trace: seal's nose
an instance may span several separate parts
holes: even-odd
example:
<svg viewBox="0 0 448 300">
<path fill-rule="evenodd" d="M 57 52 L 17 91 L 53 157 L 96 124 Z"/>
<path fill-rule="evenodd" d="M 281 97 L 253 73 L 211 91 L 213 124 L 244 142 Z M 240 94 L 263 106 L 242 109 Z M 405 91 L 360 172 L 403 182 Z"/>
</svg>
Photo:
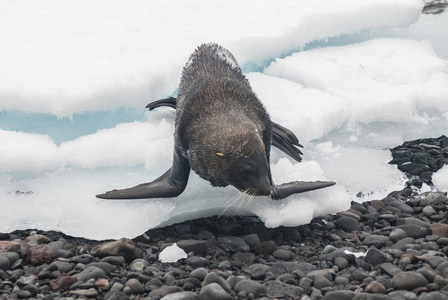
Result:
<svg viewBox="0 0 448 300">
<path fill-rule="evenodd" d="M 268 196 L 271 194 L 271 185 L 268 177 L 267 176 L 263 176 L 265 177 L 260 178 L 257 183 L 256 186 L 257 191 L 259 195 L 263 195 Z"/>
</svg>

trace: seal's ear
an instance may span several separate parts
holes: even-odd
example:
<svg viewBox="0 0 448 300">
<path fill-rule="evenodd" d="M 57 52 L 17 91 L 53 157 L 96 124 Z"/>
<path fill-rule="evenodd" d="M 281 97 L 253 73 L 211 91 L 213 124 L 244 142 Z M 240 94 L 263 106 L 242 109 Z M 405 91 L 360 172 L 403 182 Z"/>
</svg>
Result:
<svg viewBox="0 0 448 300">
<path fill-rule="evenodd" d="M 216 154 L 216 155 L 220 157 L 224 157 L 224 154 L 219 152 L 214 154 Z"/>
</svg>

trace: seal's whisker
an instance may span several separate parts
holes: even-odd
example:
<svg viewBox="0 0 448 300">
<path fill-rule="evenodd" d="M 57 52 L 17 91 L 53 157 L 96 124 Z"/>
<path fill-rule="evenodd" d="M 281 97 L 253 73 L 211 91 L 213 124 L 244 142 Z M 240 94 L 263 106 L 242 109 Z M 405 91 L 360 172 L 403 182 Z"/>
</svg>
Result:
<svg viewBox="0 0 448 300">
<path fill-rule="evenodd" d="M 235 203 L 242 197 L 244 197 L 244 192 L 239 192 L 236 196 L 227 201 L 226 205 L 227 204 L 228 204 L 227 206 L 221 213 L 218 217 L 219 218 Z"/>
</svg>

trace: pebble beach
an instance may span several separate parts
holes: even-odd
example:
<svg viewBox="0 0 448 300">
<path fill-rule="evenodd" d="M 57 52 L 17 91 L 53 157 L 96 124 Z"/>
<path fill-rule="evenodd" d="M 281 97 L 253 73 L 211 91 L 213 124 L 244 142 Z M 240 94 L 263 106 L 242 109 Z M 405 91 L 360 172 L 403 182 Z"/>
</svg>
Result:
<svg viewBox="0 0 448 300">
<path fill-rule="evenodd" d="M 418 189 L 424 183 L 430 186 L 432 174 L 448 163 L 448 138 L 444 136 L 438 138 L 410 141 L 391 149 L 392 163 L 409 177 L 406 188 L 389 194 L 386 198 L 365 202 L 353 202 L 348 211 L 316 217 L 310 224 L 294 227 L 266 228 L 258 218 L 251 216 L 226 216 L 197 219 L 166 227 L 151 230 L 132 240 L 124 238 L 110 241 L 95 241 L 72 237 L 53 231 L 26 230 L 0 234 L 0 299 L 152 299 L 176 300 L 199 299 L 303 299 L 343 300 L 348 299 L 392 299 L 413 300 L 448 299 L 448 199 L 446 193 L 435 191 L 422 192 Z M 173 262 L 161 262 L 160 252 L 175 244 L 188 256 Z"/>
</svg>

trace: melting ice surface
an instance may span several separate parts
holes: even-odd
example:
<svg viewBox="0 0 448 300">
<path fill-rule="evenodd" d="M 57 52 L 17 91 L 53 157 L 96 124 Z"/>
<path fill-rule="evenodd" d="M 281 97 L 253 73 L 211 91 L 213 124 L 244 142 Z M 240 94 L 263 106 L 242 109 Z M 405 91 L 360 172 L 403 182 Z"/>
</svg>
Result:
<svg viewBox="0 0 448 300">
<path fill-rule="evenodd" d="M 0 232 L 34 228 L 61 231 L 67 234 L 95 239 L 133 238 L 152 228 L 198 217 L 222 214 L 256 214 L 270 227 L 303 225 L 318 215 L 347 209 L 351 200 L 379 199 L 391 191 L 404 188 L 404 177 L 394 166 L 386 164 L 391 158 L 388 149 L 407 140 L 448 134 L 448 14 L 420 15 L 423 3 L 417 0 L 346 0 L 294 1 L 245 3 L 238 1 L 135 1 L 126 3 L 115 1 L 41 1 L 34 3 L 0 1 L 0 168 Z M 271 157 L 273 177 L 276 183 L 298 180 L 334 180 L 338 185 L 326 189 L 292 196 L 279 202 L 260 197 L 250 202 L 232 187 L 214 188 L 193 173 L 184 193 L 179 198 L 124 201 L 97 200 L 94 195 L 115 188 L 123 188 L 150 181 L 164 173 L 170 167 L 173 145 L 174 111 L 167 108 L 145 113 L 144 106 L 149 102 L 175 94 L 182 68 L 191 53 L 199 44 L 214 41 L 229 49 L 239 62 L 255 90 L 275 121 L 293 130 L 304 145 L 304 162 L 296 163 L 275 149 Z M 448 189 L 448 172 L 446 167 L 433 176 L 436 187 L 443 190 Z"/>
</svg>

